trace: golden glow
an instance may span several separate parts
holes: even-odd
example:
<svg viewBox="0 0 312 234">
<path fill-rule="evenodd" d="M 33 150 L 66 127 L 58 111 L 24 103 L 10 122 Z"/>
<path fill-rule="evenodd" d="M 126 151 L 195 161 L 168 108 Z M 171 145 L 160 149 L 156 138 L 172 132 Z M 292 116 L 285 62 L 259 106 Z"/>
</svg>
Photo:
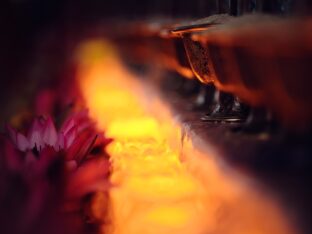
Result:
<svg viewBox="0 0 312 234">
<path fill-rule="evenodd" d="M 78 51 L 79 76 L 81 87 L 92 117 L 98 122 L 98 127 L 106 130 L 106 134 L 116 140 L 108 148 L 113 166 L 111 180 L 114 186 L 109 193 L 110 201 L 109 207 L 110 225 L 103 225 L 103 232 L 114 234 L 205 234 L 211 233 L 222 234 L 287 234 L 294 233 L 278 206 L 262 193 L 258 192 L 248 182 L 244 183 L 225 169 L 221 169 L 212 157 L 205 155 L 194 148 L 192 142 L 187 139 L 181 140 L 181 127 L 175 122 L 168 109 L 162 102 L 155 97 L 150 89 L 139 82 L 121 65 L 117 56 L 107 43 L 95 40 L 83 44 Z M 103 206 L 100 198 L 94 200 L 93 209 L 97 217 L 102 213 L 98 211 Z M 103 214 L 103 219 L 108 218 Z"/>
</svg>

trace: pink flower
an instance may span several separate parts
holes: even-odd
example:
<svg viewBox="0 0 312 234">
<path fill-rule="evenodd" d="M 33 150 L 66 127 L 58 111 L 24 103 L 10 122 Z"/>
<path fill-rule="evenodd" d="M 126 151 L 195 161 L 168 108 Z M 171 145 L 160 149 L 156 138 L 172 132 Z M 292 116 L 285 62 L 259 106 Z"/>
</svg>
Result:
<svg viewBox="0 0 312 234">
<path fill-rule="evenodd" d="M 62 233 L 66 233 L 67 228 L 63 222 L 62 215 L 59 210 L 64 194 L 64 165 L 61 154 L 48 147 L 42 150 L 40 154 L 40 158 L 35 158 L 32 153 L 25 153 L 15 149 L 12 143 L 1 137 L 0 142 L 0 223 L 1 233 L 6 234 L 12 233 L 19 234 Z"/>
<path fill-rule="evenodd" d="M 98 133 L 95 127 L 95 123 L 89 119 L 87 109 L 73 114 L 68 118 L 67 118 L 58 133 L 51 117 L 43 118 L 45 117 L 39 117 L 35 118 L 28 132 L 27 137 L 9 126 L 7 128 L 10 137 L 14 145 L 21 151 L 33 150 L 34 149 L 39 152 L 46 147 L 49 146 L 53 147 L 57 151 L 64 150 L 68 150 L 70 159 L 75 156 L 73 154 L 88 153 L 94 144 L 105 146 L 110 143 L 113 139 L 105 138 L 103 133 Z M 80 147 L 81 144 L 77 145 L 78 141 L 80 143 L 84 143 L 84 146 Z M 86 148 L 81 152 L 82 147 Z M 75 141 L 76 145 L 72 146 Z M 76 159 L 80 157 L 78 156 L 76 155 Z"/>
<path fill-rule="evenodd" d="M 2 138 L 0 140 L 0 225 L 1 233 L 61 233 L 54 227 L 61 226 L 62 230 L 68 230 L 64 213 L 59 214 L 61 209 L 76 214 L 81 208 L 82 199 L 87 195 L 99 191 L 106 191 L 110 186 L 109 179 L 110 165 L 104 147 L 112 141 L 105 138 L 104 134 L 97 132 L 95 124 L 88 116 L 87 110 L 71 114 L 57 130 L 51 118 L 38 117 L 34 119 L 29 128 L 25 130 L 26 134 L 17 131 L 11 127 L 7 126 L 8 139 Z M 41 230 L 43 224 L 50 228 L 46 231 Z M 22 193 L 20 189 L 27 191 L 27 196 Z M 71 209 L 66 209 L 70 203 Z M 81 227 L 84 219 L 81 219 Z"/>
<path fill-rule="evenodd" d="M 113 139 L 105 138 L 103 133 L 97 132 L 94 122 L 90 120 L 87 109 L 83 111 L 72 113 L 64 122 L 58 132 L 51 118 L 38 117 L 34 119 L 28 131 L 27 136 L 7 125 L 8 131 L 11 141 L 19 151 L 25 152 L 25 160 L 36 160 L 36 158 L 41 158 L 41 152 L 47 148 L 56 152 L 61 152 L 64 156 L 65 164 L 67 169 L 70 173 L 68 187 L 67 191 L 68 197 L 78 197 L 90 192 L 98 190 L 102 185 L 102 188 L 107 189 L 109 184 L 107 180 L 109 172 L 109 164 L 105 150 L 105 146 L 110 143 Z M 80 186 L 76 186 L 79 182 Z"/>
<path fill-rule="evenodd" d="M 67 128 L 58 133 L 53 122 L 50 117 L 46 118 L 46 119 L 42 117 L 38 117 L 34 119 L 34 120 L 28 132 L 27 137 L 21 133 L 16 131 L 16 130 L 9 126 L 7 126 L 8 132 L 12 141 L 17 148 L 21 151 L 33 150 L 34 149 L 39 152 L 43 149 L 48 146 L 52 147 L 57 151 L 68 148 L 72 144 L 73 140 L 76 136 L 75 125 L 73 124 L 72 128 Z"/>
</svg>

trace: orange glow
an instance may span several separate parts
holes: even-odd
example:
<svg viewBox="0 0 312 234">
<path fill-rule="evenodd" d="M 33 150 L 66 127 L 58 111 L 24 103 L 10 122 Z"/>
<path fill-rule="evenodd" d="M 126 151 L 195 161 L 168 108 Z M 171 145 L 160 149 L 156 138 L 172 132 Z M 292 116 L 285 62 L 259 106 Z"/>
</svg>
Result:
<svg viewBox="0 0 312 234">
<path fill-rule="evenodd" d="M 213 158 L 195 149 L 191 140 L 182 136 L 180 124 L 175 121 L 167 107 L 154 95 L 152 90 L 138 81 L 122 66 L 112 48 L 106 43 L 102 41 L 91 41 L 84 44 L 78 49 L 79 77 L 82 91 L 89 107 L 91 116 L 98 122 L 98 127 L 105 130 L 109 137 L 113 137 L 115 141 L 107 148 L 111 156 L 112 168 L 111 182 L 115 185 L 109 192 L 110 205 L 108 205 L 111 225 L 103 225 L 103 232 L 114 234 L 200 234 L 212 233 L 221 234 L 288 234 L 295 233 L 277 203 L 255 189 L 252 183 L 243 180 L 238 176 L 219 166 Z M 102 206 L 101 199 L 95 199 L 93 206 L 95 211 Z M 200 148 L 201 144 L 197 142 L 196 146 Z M 96 212 L 98 217 L 101 212 Z"/>
</svg>

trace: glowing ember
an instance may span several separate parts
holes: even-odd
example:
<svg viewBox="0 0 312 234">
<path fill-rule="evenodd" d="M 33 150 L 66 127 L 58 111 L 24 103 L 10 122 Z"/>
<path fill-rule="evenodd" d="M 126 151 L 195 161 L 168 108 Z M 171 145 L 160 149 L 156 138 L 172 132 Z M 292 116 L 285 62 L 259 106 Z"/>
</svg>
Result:
<svg viewBox="0 0 312 234">
<path fill-rule="evenodd" d="M 103 215 L 102 220 L 109 219 L 110 224 L 103 225 L 103 232 L 117 234 L 171 234 L 175 233 L 200 234 L 206 233 L 231 234 L 265 234 L 269 233 L 280 234 L 294 233 L 279 207 L 249 184 L 243 183 L 224 169 L 221 170 L 213 158 L 203 154 L 193 148 L 192 143 L 188 140 L 181 141 L 180 127 L 174 123 L 173 119 L 168 109 L 126 71 L 119 62 L 118 58 L 106 43 L 99 41 L 91 41 L 81 46 L 78 51 L 78 61 L 80 66 L 79 75 L 81 86 L 92 117 L 98 122 L 99 128 L 105 128 L 108 136 L 116 139 L 108 148 L 113 166 L 111 181 L 115 186 L 110 190 L 109 218 L 99 211 L 107 199 L 94 199 L 93 209 L 97 216 Z"/>
</svg>

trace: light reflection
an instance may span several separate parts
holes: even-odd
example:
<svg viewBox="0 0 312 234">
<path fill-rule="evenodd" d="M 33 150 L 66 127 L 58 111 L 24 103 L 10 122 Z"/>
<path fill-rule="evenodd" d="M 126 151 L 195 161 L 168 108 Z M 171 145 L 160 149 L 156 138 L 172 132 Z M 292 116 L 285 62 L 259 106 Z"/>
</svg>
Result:
<svg viewBox="0 0 312 234">
<path fill-rule="evenodd" d="M 92 116 L 98 123 L 99 128 L 105 129 L 107 134 L 116 140 L 107 148 L 111 156 L 113 168 L 111 180 L 114 185 L 110 192 L 110 225 L 103 226 L 103 232 L 115 234 L 206 234 L 210 233 L 223 234 L 289 234 L 294 232 L 279 208 L 275 203 L 256 191 L 249 185 L 243 183 L 221 170 L 213 159 L 194 149 L 191 141 L 185 140 L 182 148 L 180 127 L 174 122 L 169 110 L 131 75 L 120 63 L 117 56 L 106 42 L 98 41 L 91 41 L 82 45 L 78 51 L 78 61 L 80 65 L 79 76 L 81 83 L 81 87 Z M 101 199 L 97 199 L 94 205 L 94 210 L 101 205 Z"/>
</svg>

